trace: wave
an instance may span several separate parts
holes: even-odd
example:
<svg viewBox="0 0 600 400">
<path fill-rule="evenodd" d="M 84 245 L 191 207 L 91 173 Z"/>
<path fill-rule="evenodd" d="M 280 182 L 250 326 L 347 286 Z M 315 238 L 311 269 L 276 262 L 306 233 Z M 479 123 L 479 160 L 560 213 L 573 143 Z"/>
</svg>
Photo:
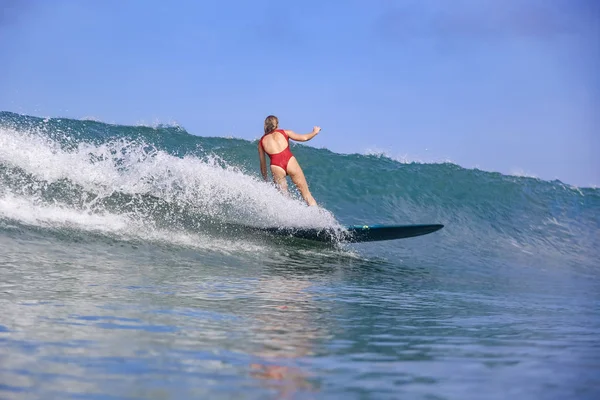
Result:
<svg viewBox="0 0 600 400">
<path fill-rule="evenodd" d="M 533 177 L 508 175 L 463 168 L 450 162 L 428 163 L 398 161 L 381 154 L 337 154 L 325 149 L 294 145 L 293 151 L 301 161 L 312 191 L 322 208 L 308 208 L 294 191 L 291 197 L 283 196 L 272 184 L 263 182 L 259 176 L 255 142 L 245 140 L 194 136 L 179 126 L 122 126 L 87 120 L 45 119 L 0 112 L 0 217 L 38 225 L 75 224 L 83 228 L 123 231 L 128 226 L 135 226 L 135 231 L 159 231 L 195 235 L 220 224 L 233 222 L 259 226 L 292 226 L 337 227 L 341 224 L 390 223 L 443 223 L 447 227 L 440 233 L 446 247 L 456 246 L 467 252 L 496 246 L 508 251 L 542 254 L 568 255 L 572 260 L 590 260 L 598 255 L 598 233 L 600 226 L 600 190 L 593 188 L 576 188 L 557 181 L 546 181 Z"/>
<path fill-rule="evenodd" d="M 185 154 L 171 154 L 152 143 L 145 128 L 137 128 L 137 135 L 122 134 L 123 126 L 111 130 L 107 124 L 99 124 L 104 137 L 98 136 L 98 129 L 90 130 L 88 121 L 82 122 L 78 131 L 71 130 L 74 121 L 70 121 L 59 130 L 46 127 L 0 127 L 0 216 L 34 224 L 77 225 L 83 228 L 121 230 L 125 226 L 145 227 L 149 229 L 167 229 L 173 232 L 202 232 L 207 226 L 239 221 L 256 226 L 306 226 L 329 227 L 337 224 L 332 215 L 324 210 L 311 209 L 297 198 L 284 196 L 272 185 L 246 174 L 214 154 L 198 154 L 197 147 Z M 181 136 L 191 136 L 176 129 L 175 133 Z M 167 128 L 167 134 L 173 134 L 172 128 Z"/>
</svg>

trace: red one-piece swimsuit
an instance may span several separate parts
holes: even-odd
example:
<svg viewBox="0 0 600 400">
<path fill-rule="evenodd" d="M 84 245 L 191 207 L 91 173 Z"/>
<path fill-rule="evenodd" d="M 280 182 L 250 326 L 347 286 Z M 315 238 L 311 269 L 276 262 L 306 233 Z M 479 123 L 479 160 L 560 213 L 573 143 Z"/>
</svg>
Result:
<svg viewBox="0 0 600 400">
<path fill-rule="evenodd" d="M 267 153 L 270 157 L 271 165 L 275 165 L 280 167 L 287 172 L 287 166 L 290 160 L 293 155 L 291 152 L 289 145 L 289 138 L 283 129 L 279 129 L 266 134 L 261 138 L 260 143 L 264 151 L 263 141 L 266 136 L 275 133 L 273 132 L 278 132 L 282 134 L 288 142 L 288 146 L 284 150 L 280 152 L 275 154 L 271 154 Z"/>
</svg>

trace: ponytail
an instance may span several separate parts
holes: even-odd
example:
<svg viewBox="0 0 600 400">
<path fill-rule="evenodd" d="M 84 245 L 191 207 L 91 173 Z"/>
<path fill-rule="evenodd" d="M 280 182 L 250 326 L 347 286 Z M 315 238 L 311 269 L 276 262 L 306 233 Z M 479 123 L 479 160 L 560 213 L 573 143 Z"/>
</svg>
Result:
<svg viewBox="0 0 600 400">
<path fill-rule="evenodd" d="M 267 134 L 277 129 L 278 125 L 278 119 L 276 116 L 270 115 L 265 119 L 264 126 L 264 133 Z"/>
</svg>

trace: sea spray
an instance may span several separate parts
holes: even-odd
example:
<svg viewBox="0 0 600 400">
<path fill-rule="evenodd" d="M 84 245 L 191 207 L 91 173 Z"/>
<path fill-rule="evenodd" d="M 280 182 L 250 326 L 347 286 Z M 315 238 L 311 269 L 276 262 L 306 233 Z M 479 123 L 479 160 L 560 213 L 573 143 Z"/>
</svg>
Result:
<svg viewBox="0 0 600 400">
<path fill-rule="evenodd" d="M 290 184 L 292 197 L 283 196 L 271 183 L 263 182 L 259 175 L 255 141 L 193 136 L 180 127 L 134 127 L 65 119 L 45 119 L 0 113 L 0 192 L 3 197 L 2 217 L 32 222 L 9 205 L 15 201 L 45 210 L 51 207 L 63 209 L 65 221 L 69 211 L 109 220 L 118 232 L 125 226 L 138 233 L 160 231 L 193 235 L 210 233 L 223 224 L 244 224 L 258 226 L 338 227 L 342 224 L 382 224 L 441 223 L 447 226 L 439 235 L 452 253 L 492 258 L 507 253 L 537 256 L 554 262 L 592 265 L 598 254 L 598 231 L 600 227 L 600 190 L 593 188 L 576 188 L 563 183 L 463 168 L 455 164 L 402 163 L 381 155 L 337 154 L 328 150 L 296 145 L 292 149 L 302 165 L 311 189 L 321 208 L 308 208 Z M 103 225 L 81 220 L 82 228 Z M 58 225 L 60 218 L 56 212 L 51 222 Z"/>
</svg>

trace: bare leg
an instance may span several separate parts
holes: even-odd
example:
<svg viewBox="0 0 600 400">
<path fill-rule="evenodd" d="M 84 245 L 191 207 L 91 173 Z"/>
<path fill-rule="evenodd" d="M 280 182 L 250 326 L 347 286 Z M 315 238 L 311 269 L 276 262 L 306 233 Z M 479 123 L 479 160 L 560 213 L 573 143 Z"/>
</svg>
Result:
<svg viewBox="0 0 600 400">
<path fill-rule="evenodd" d="M 287 168 L 287 172 L 290 176 L 293 182 L 296 186 L 300 192 L 302 196 L 309 206 L 316 206 L 317 204 L 310 192 L 304 175 L 302 170 L 295 157 L 292 157 L 289 161 Z"/>
<path fill-rule="evenodd" d="M 274 183 L 277 185 L 280 190 L 284 195 L 289 196 L 288 187 L 286 178 L 287 174 L 281 167 L 272 165 L 271 170 L 273 178 Z"/>
</svg>

